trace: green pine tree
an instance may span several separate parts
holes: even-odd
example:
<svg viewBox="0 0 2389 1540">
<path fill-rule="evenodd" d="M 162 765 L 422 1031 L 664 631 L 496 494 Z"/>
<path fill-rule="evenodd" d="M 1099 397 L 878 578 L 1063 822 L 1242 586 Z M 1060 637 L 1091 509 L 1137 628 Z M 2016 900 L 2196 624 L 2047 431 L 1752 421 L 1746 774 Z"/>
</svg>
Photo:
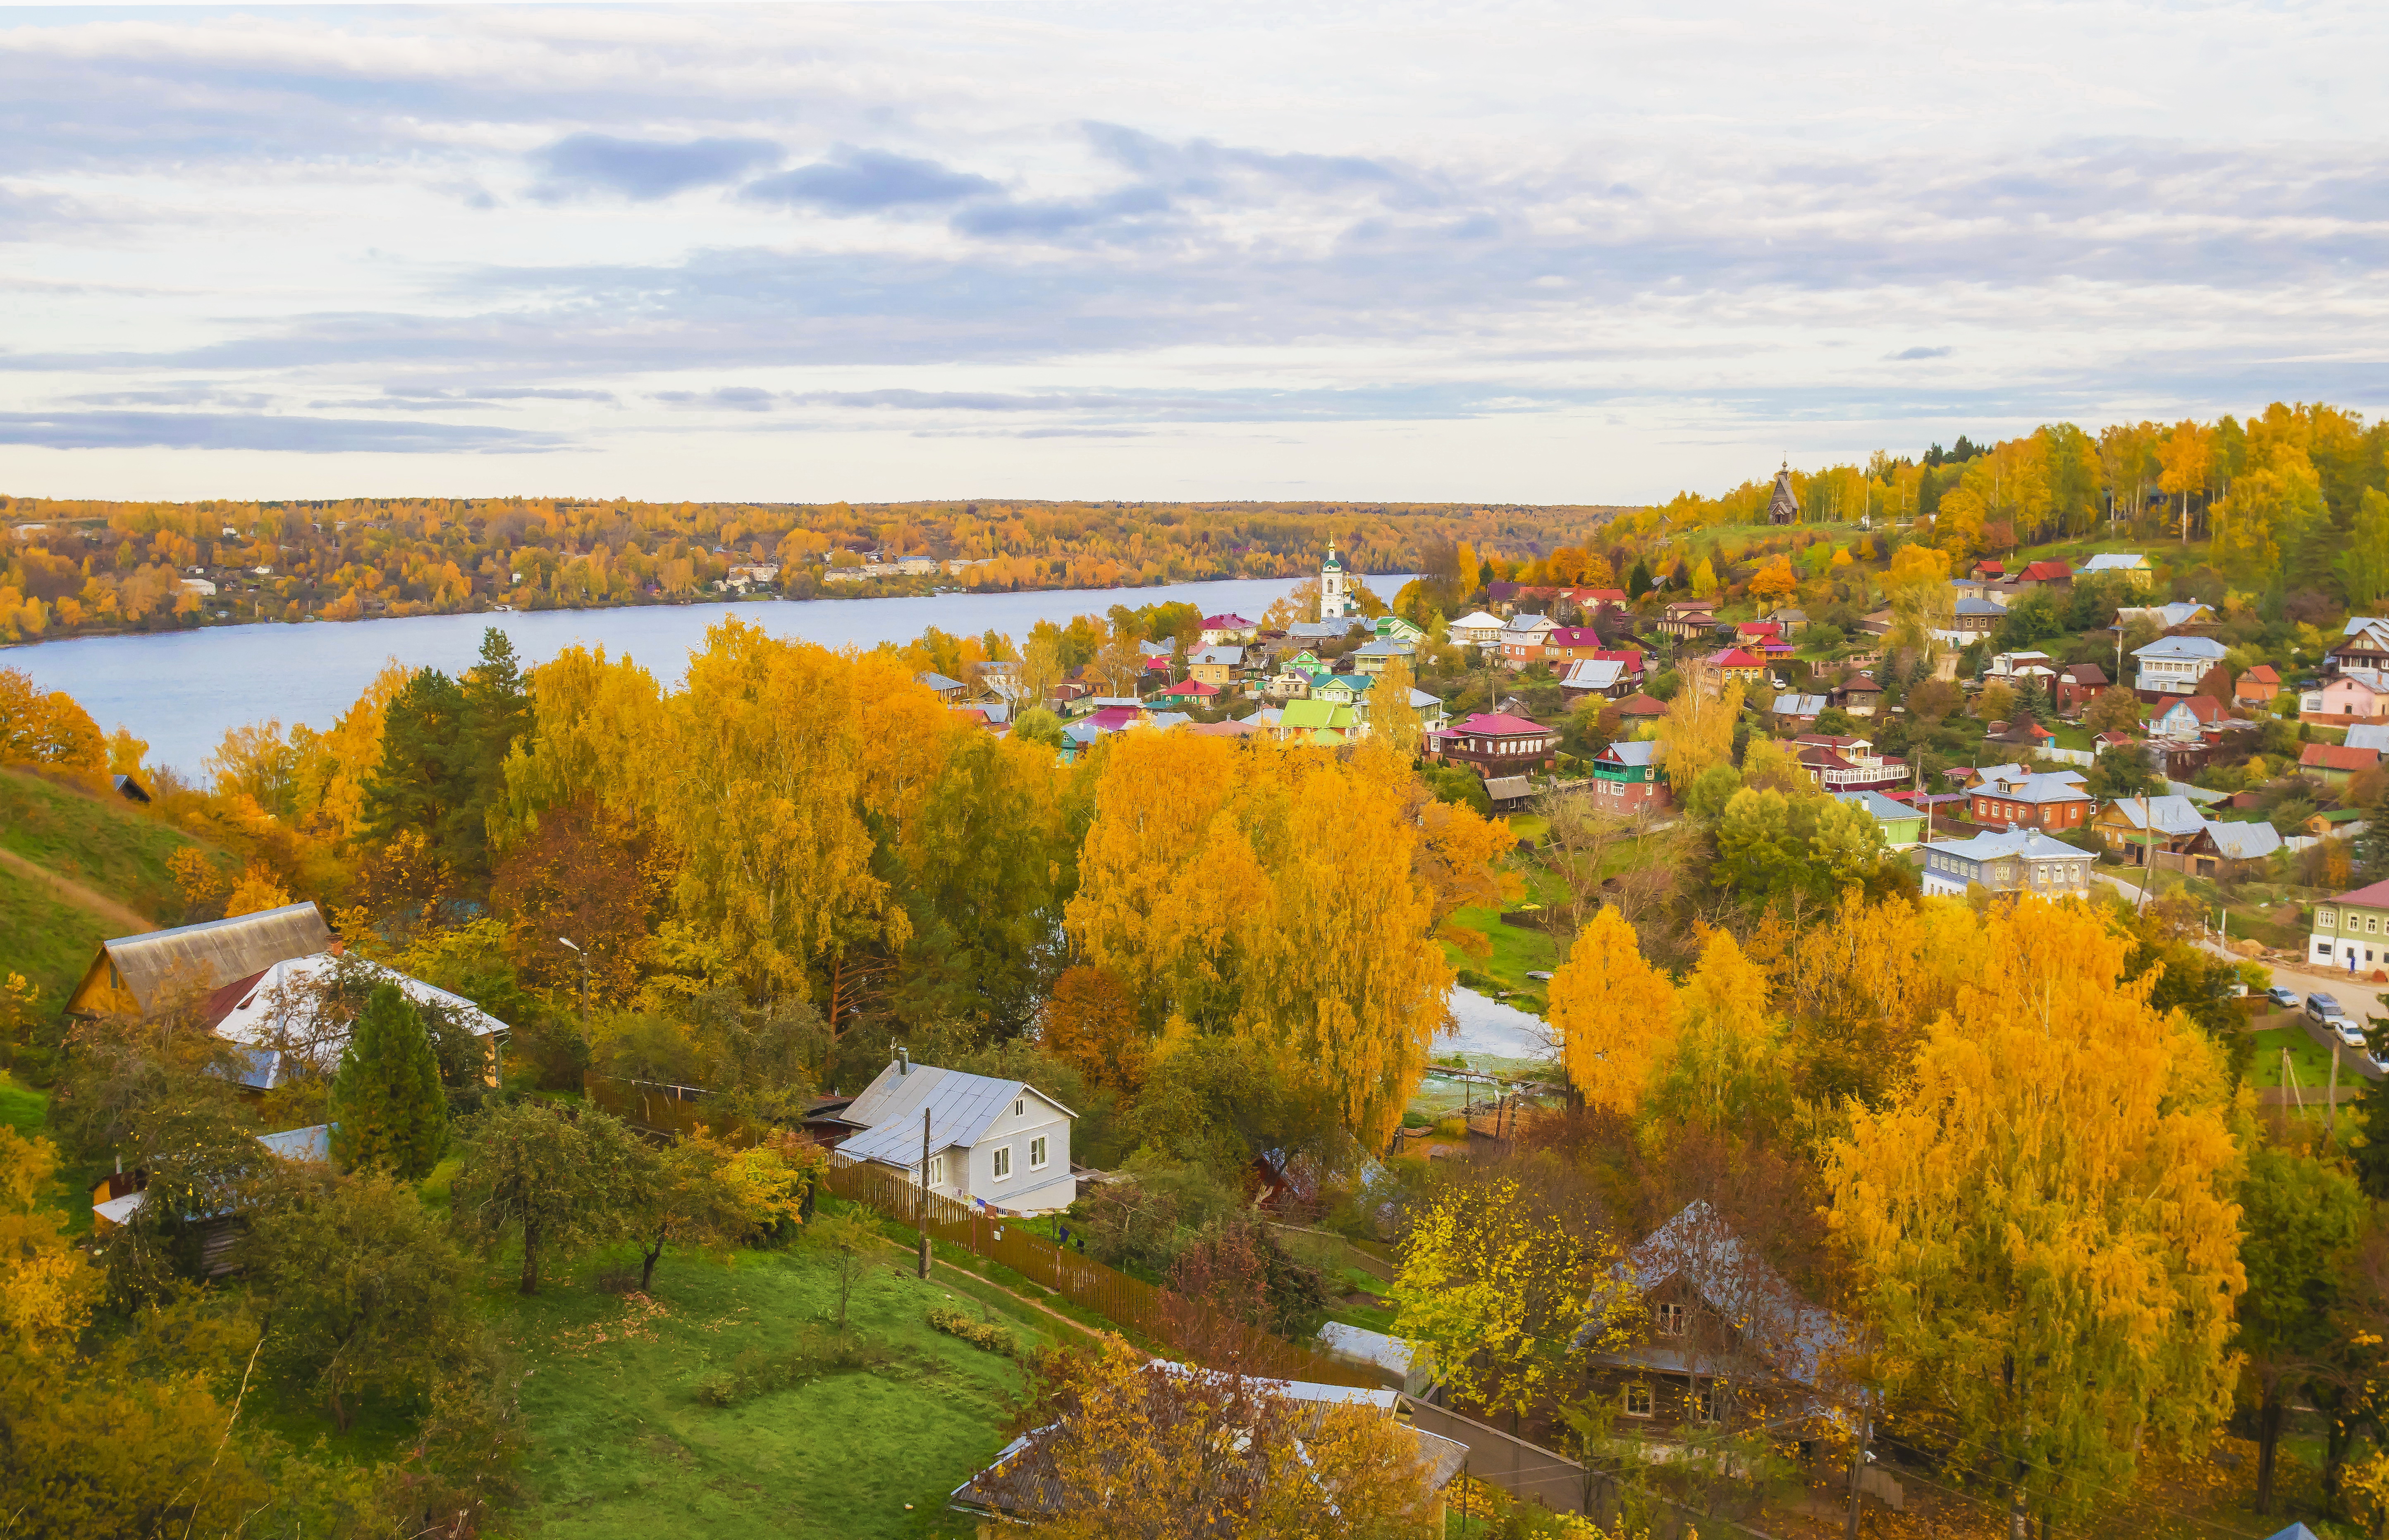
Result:
<svg viewBox="0 0 2389 1540">
<path fill-rule="evenodd" d="M 418 1179 L 429 1173 L 444 1148 L 447 1127 L 446 1101 L 437 1061 L 419 1012 L 395 983 L 377 984 L 356 1020 L 330 1094 L 334 1155 L 345 1168 L 383 1167 L 403 1179 Z"/>
</svg>

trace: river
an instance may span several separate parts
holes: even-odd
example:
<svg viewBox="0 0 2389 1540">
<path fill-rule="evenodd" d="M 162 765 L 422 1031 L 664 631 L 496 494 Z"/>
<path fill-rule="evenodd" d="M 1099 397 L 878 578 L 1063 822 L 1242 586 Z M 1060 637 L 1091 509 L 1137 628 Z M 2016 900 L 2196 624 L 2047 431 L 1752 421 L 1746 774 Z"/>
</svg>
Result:
<svg viewBox="0 0 2389 1540">
<path fill-rule="evenodd" d="M 270 719 L 326 728 L 351 704 L 388 659 L 456 672 L 474 662 L 485 627 L 504 629 L 527 664 L 545 661 L 574 643 L 599 644 L 640 659 L 669 682 L 675 680 L 708 628 L 734 615 L 772 633 L 837 646 L 911 641 L 931 626 L 960 635 L 992 629 L 1019 640 L 1037 621 L 1101 614 L 1116 604 L 1194 603 L 1208 614 L 1236 612 L 1255 619 L 1297 579 L 1225 580 L 1123 589 L 946 594 L 919 597 L 728 603 L 213 627 L 190 631 L 84 638 L 0 649 L 0 666 L 23 669 L 45 690 L 64 690 L 80 701 L 106 732 L 122 723 L 150 744 L 149 760 L 193 774 L 229 728 Z M 1373 580 L 1388 596 L 1409 579 L 1397 574 Z"/>
</svg>

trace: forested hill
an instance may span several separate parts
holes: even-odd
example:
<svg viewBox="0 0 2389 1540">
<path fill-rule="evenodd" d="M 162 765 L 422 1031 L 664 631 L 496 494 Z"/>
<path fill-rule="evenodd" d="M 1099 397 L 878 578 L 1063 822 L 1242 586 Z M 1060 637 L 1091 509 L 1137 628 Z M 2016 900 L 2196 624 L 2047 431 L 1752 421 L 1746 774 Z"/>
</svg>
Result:
<svg viewBox="0 0 2389 1540">
<path fill-rule="evenodd" d="M 758 582 L 792 597 L 926 592 L 938 586 L 1011 590 L 1127 586 L 1239 578 L 1292 578 L 1314 572 L 1330 537 L 1360 572 L 1415 571 L 1426 548 L 1456 542 L 1535 555 L 1568 543 L 1620 510 L 1613 507 L 1351 503 L 957 502 L 889 504 L 675 503 L 523 498 L 121 503 L 0 497 L 0 512 L 15 537 L 0 547 L 0 641 L 244 621 L 675 602 L 698 597 L 735 580 L 734 567 L 777 568 Z M 906 558 L 909 570 L 843 583 L 830 574 Z"/>
</svg>

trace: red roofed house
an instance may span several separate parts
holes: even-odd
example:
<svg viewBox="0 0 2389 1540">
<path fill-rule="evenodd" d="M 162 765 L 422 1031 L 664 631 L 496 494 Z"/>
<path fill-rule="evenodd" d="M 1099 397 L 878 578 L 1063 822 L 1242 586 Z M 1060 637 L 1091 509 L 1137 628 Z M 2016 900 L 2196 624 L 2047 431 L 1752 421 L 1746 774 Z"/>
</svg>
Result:
<svg viewBox="0 0 2389 1540">
<path fill-rule="evenodd" d="M 2070 585 L 2074 571 L 2068 563 L 2062 560 L 2043 560 L 2030 563 L 2015 575 L 2013 580 L 2020 588 L 2045 585 Z"/>
<path fill-rule="evenodd" d="M 1168 701 L 1207 703 L 1214 702 L 1223 693 L 1220 686 L 1199 680 L 1191 679 L 1176 685 L 1162 694 L 1161 698 Z"/>
<path fill-rule="evenodd" d="M 1544 634 L 1543 639 L 1545 659 L 1556 662 L 1564 661 L 1598 660 L 1603 657 L 1603 642 L 1597 631 L 1591 627 L 1578 628 L 1557 628 Z"/>
<path fill-rule="evenodd" d="M 2310 743 L 2301 746 L 2300 773 L 2318 779 L 2326 786 L 2338 787 L 2345 785 L 2355 773 L 2380 763 L 2379 750 L 2320 743 Z"/>
<path fill-rule="evenodd" d="M 1977 562 L 1972 569 L 1971 576 L 1978 579 L 1998 579 L 2005 575 L 2004 565 L 1999 560 L 1986 559 Z"/>
<path fill-rule="evenodd" d="M 2227 708 L 2211 695 L 2199 694 L 2178 697 L 2162 712 L 2153 716 L 2148 724 L 2149 737 L 2182 744 L 2197 743 L 2203 740 L 2208 728 L 2226 719 L 2229 714 Z"/>
<path fill-rule="evenodd" d="M 1629 720 L 1657 719 L 1667 716 L 1668 708 L 1667 704 L 1639 692 L 1617 702 L 1616 709 L 1621 717 Z"/>
<path fill-rule="evenodd" d="M 1236 615 L 1206 616 L 1201 621 L 1200 644 L 1206 648 L 1227 643 L 1248 643 L 1258 639 L 1258 623 Z"/>
<path fill-rule="evenodd" d="M 2259 664 L 2243 673 L 2235 684 L 2234 698 L 2236 704 L 2258 708 L 2268 706 L 2282 686 L 2278 673 L 2270 666 Z"/>
<path fill-rule="evenodd" d="M 1453 724 L 1444 734 L 1441 755 L 1447 761 L 1473 765 L 1486 777 L 1522 775 L 1530 769 L 1549 769 L 1559 742 L 1559 730 L 1504 713 L 1474 714 Z"/>
<path fill-rule="evenodd" d="M 1700 688 L 1711 695 L 1720 695 L 1727 686 L 1740 684 L 1746 692 L 1757 687 L 1763 677 L 1765 666 L 1763 659 L 1742 648 L 1726 648 L 1700 659 L 1693 667 Z"/>
</svg>

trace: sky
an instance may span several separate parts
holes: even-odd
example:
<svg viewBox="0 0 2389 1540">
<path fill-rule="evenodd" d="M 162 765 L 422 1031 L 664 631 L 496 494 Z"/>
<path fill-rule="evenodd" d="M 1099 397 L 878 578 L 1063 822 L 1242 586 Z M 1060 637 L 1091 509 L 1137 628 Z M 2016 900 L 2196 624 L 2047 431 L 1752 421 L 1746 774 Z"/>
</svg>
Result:
<svg viewBox="0 0 2389 1540">
<path fill-rule="evenodd" d="M 0 493 L 105 498 L 555 495 L 817 502 L 977 497 L 1637 503 L 1930 442 L 2323 400 L 2378 414 L 2389 394 L 2389 7 L 2374 4 L 1835 4 L 1157 6 L 0 7 Z"/>
</svg>

